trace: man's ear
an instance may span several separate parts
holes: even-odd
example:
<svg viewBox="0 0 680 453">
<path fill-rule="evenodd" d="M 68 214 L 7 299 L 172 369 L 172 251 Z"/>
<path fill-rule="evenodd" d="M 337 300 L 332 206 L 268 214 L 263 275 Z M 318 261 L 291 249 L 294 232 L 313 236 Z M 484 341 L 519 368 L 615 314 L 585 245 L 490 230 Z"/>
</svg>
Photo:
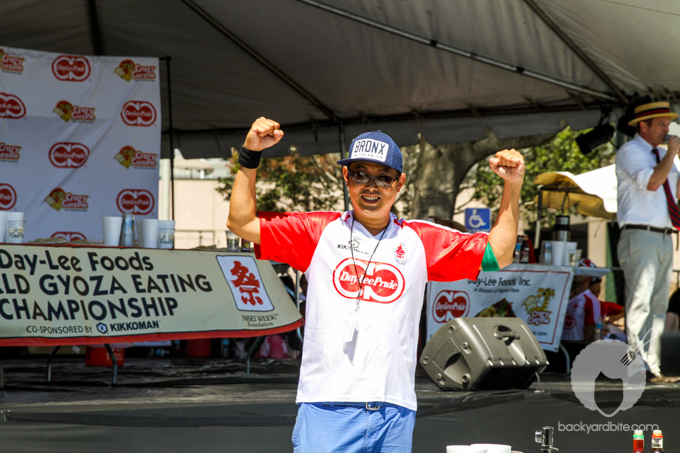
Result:
<svg viewBox="0 0 680 453">
<path fill-rule="evenodd" d="M 343 179 L 346 185 L 349 186 L 348 179 L 349 175 L 348 168 L 347 166 L 343 166 L 342 169 L 342 173 Z"/>
<path fill-rule="evenodd" d="M 398 180 L 398 191 L 399 191 L 404 187 L 406 179 L 406 175 L 403 173 L 402 172 Z"/>
</svg>

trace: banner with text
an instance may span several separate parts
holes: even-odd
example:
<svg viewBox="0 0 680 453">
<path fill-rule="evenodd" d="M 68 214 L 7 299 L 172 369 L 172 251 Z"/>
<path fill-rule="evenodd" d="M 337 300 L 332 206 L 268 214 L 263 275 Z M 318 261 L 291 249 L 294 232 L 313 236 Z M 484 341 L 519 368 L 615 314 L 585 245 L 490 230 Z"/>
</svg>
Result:
<svg viewBox="0 0 680 453">
<path fill-rule="evenodd" d="M 160 84 L 157 58 L 75 56 L 4 47 L 0 47 L 0 210 L 24 212 L 25 228 L 25 241 L 55 237 L 95 241 L 101 241 L 103 237 L 101 217 L 132 213 L 137 217 L 158 218 L 158 191 L 161 126 Z"/>
<path fill-rule="evenodd" d="M 519 265 L 515 264 L 496 272 L 482 272 L 476 281 L 464 280 L 453 282 L 432 282 L 428 284 L 427 295 L 427 331 L 428 339 L 443 325 L 455 317 L 496 317 L 515 316 L 524 320 L 536 337 L 543 349 L 551 351 L 558 350 L 568 302 L 573 273 L 571 268 L 536 265 Z"/>
<path fill-rule="evenodd" d="M 302 318 L 269 261 L 256 260 L 253 254 L 209 251 L 18 245 L 0 244 L 0 346 L 97 344 L 196 338 L 249 337 L 289 331 L 302 325 Z"/>
</svg>

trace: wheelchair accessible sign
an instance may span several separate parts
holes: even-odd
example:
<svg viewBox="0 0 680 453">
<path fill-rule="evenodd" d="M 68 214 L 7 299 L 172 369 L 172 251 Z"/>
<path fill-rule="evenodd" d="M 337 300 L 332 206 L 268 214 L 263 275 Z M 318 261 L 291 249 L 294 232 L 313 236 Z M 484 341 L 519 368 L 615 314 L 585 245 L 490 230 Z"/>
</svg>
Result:
<svg viewBox="0 0 680 453">
<path fill-rule="evenodd" d="M 472 233 L 481 232 L 489 232 L 491 228 L 491 213 L 489 208 L 465 208 L 465 226 L 468 232 Z"/>
</svg>

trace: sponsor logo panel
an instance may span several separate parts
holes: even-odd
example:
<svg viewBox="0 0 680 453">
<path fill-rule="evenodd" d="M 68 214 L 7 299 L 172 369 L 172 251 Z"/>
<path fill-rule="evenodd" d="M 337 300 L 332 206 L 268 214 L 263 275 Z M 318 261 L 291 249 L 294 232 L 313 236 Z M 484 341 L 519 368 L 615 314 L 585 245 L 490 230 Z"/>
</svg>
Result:
<svg viewBox="0 0 680 453">
<path fill-rule="evenodd" d="M 17 200 L 17 195 L 16 191 L 12 185 L 4 183 L 0 183 L 0 210 L 9 210 L 13 208 L 16 204 Z"/>
<path fill-rule="evenodd" d="M 72 104 L 65 100 L 63 100 L 58 102 L 53 111 L 55 113 L 66 122 L 70 121 L 84 123 L 93 123 L 96 119 L 95 112 L 95 108 L 91 107 L 83 107 Z"/>
<path fill-rule="evenodd" d="M 72 194 L 71 192 L 67 192 L 61 188 L 54 188 L 44 200 L 49 206 L 58 211 L 64 210 L 73 211 L 86 211 L 89 207 L 88 203 L 89 195 Z"/>
<path fill-rule="evenodd" d="M 121 111 L 121 117 L 124 123 L 129 126 L 148 127 L 155 123 L 157 116 L 155 108 L 150 102 L 144 101 L 127 101 L 124 105 Z"/>
<path fill-rule="evenodd" d="M 61 142 L 53 145 L 49 152 L 49 159 L 53 166 L 60 168 L 81 168 L 87 161 L 91 151 L 84 145 L 79 143 L 65 142 Z"/>
<path fill-rule="evenodd" d="M 118 193 L 117 200 L 116 198 L 118 209 L 123 213 L 132 213 L 138 215 L 145 215 L 151 213 L 155 206 L 155 201 L 152 193 L 147 190 L 141 189 L 125 189 Z"/>
<path fill-rule="evenodd" d="M 1 142 L 0 143 L 0 161 L 11 162 L 15 163 L 19 161 L 20 157 L 20 152 L 22 148 L 21 146 L 11 145 Z"/>
<path fill-rule="evenodd" d="M 17 119 L 24 117 L 26 114 L 26 108 L 22 100 L 17 96 L 12 94 L 0 92 L 0 118 L 4 118 Z"/>
<path fill-rule="evenodd" d="M 449 290 L 442 290 L 436 295 L 432 309 L 433 319 L 438 323 L 446 323 L 455 318 L 464 317 L 468 315 L 470 308 L 470 300 L 468 295 L 465 291 Z"/>
<path fill-rule="evenodd" d="M 155 169 L 157 166 L 158 153 L 145 153 L 130 146 L 124 146 L 113 158 L 124 167 L 127 168 L 134 167 L 132 168 Z"/>
<path fill-rule="evenodd" d="M 156 66 L 152 65 L 150 66 L 146 66 L 136 63 L 133 60 L 127 59 L 122 61 L 118 67 L 113 72 L 125 81 L 156 81 Z"/>
<path fill-rule="evenodd" d="M 24 66 L 23 66 L 25 59 L 17 56 L 13 56 L 7 53 L 2 49 L 0 49 L 0 70 L 4 72 L 14 73 L 21 74 L 24 70 Z"/>
<path fill-rule="evenodd" d="M 91 73 L 91 68 L 88 58 L 81 56 L 75 56 L 59 55 L 51 64 L 53 74 L 59 81 L 81 82 L 87 80 Z"/>
</svg>

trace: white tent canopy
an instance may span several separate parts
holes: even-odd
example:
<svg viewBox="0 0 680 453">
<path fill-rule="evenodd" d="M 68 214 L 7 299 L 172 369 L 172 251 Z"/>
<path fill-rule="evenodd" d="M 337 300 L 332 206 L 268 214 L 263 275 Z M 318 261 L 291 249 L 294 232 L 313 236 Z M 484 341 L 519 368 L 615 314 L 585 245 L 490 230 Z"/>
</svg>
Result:
<svg viewBox="0 0 680 453">
<path fill-rule="evenodd" d="M 242 142 L 244 133 L 255 118 L 264 115 L 283 123 L 286 145 L 294 144 L 302 154 L 336 152 L 360 131 L 379 129 L 391 134 L 401 146 L 416 144 L 420 132 L 433 144 L 473 141 L 486 138 L 491 129 L 499 139 L 556 132 L 564 120 L 577 130 L 597 124 L 602 107 L 614 108 L 613 121 L 634 92 L 672 101 L 680 97 L 680 47 L 671 44 L 680 39 L 680 1 L 674 0 L 400 0 L 1 0 L 0 5 L 0 48 L 26 48 L 67 54 L 171 57 L 170 76 L 162 63 L 164 155 L 169 153 L 170 115 L 167 88 L 171 85 L 173 139 L 186 158 L 223 157 Z M 269 155 L 287 153 L 286 146 L 277 146 Z"/>
</svg>

